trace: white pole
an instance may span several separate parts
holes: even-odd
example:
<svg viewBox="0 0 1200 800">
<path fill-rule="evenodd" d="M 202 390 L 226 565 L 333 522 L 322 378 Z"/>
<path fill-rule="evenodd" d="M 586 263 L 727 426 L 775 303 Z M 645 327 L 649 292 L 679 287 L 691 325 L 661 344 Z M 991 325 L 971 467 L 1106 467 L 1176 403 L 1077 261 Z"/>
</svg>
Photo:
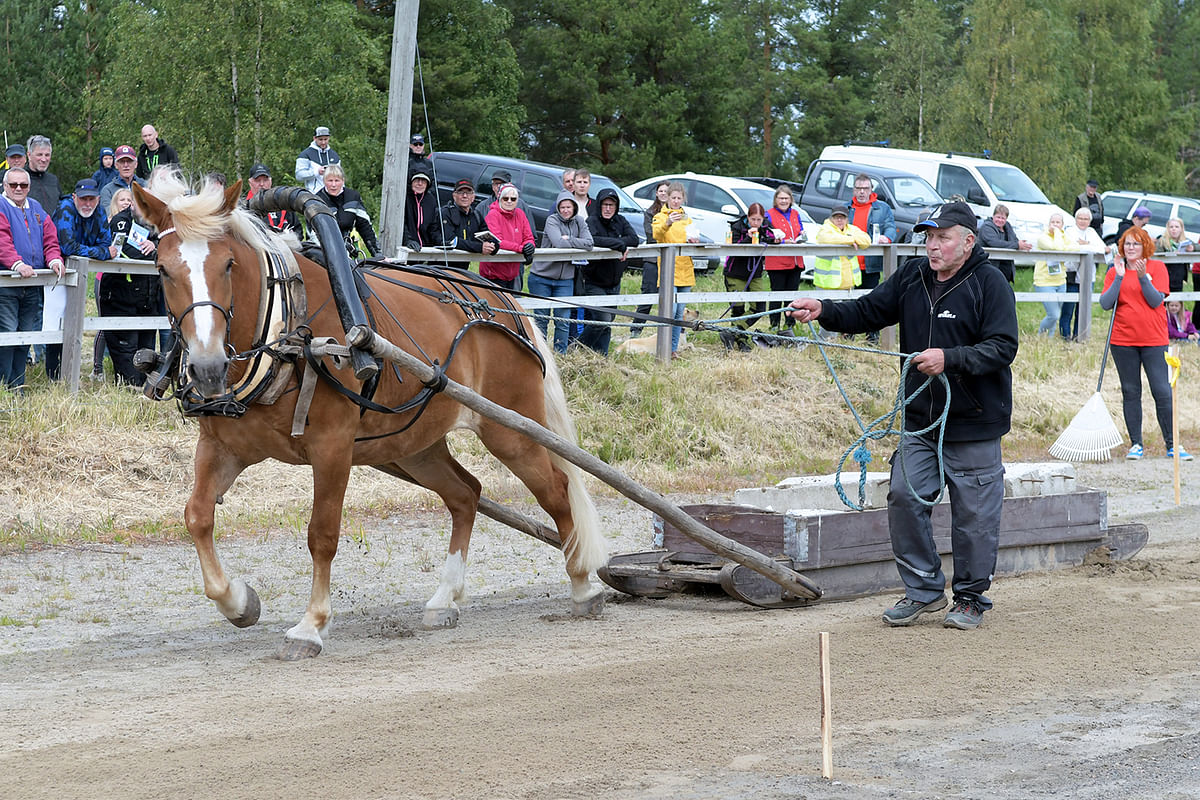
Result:
<svg viewBox="0 0 1200 800">
<path fill-rule="evenodd" d="M 819 668 L 821 687 L 821 733 L 822 755 L 822 777 L 826 779 L 832 779 L 833 764 L 832 759 L 831 702 L 831 692 L 829 646 L 829 632 L 819 632 Z"/>
<path fill-rule="evenodd" d="M 380 237 L 381 254 L 385 257 L 396 257 L 403 236 L 413 85 L 419 6 L 419 0 L 397 0 L 395 10 L 384 162 L 381 204 Z"/>
</svg>

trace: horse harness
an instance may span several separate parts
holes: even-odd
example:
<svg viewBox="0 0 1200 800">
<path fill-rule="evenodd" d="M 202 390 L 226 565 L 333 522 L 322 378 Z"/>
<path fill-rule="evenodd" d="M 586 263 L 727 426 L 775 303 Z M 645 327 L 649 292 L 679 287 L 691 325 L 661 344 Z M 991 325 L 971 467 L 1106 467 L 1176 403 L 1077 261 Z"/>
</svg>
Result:
<svg viewBox="0 0 1200 800">
<path fill-rule="evenodd" d="M 515 330 L 495 320 L 496 314 L 519 311 L 508 296 L 501 294 L 502 308 L 494 311 L 475 289 L 492 287 L 466 271 L 440 268 L 410 270 L 438 280 L 440 292 L 359 266 L 355 270 L 355 283 L 374 329 L 377 325 L 365 296 L 378 296 L 363 278 L 364 274 L 430 297 L 439 302 L 458 305 L 468 319 L 455 336 L 443 363 L 425 353 L 415 337 L 381 300 L 380 305 L 418 351 L 439 372 L 415 396 L 399 406 L 388 407 L 373 400 L 380 381 L 377 374 L 356 391 L 344 385 L 326 363 L 327 357 L 335 370 L 349 364 L 349 348 L 330 337 L 313 337 L 303 278 L 294 261 L 260 249 L 258 257 L 261 285 L 255 339 L 249 350 L 231 353 L 232 360 L 248 362 L 241 378 L 220 397 L 204 398 L 186 376 L 186 350 L 180 326 L 185 317 L 200 307 L 211 306 L 225 317 L 227 348 L 234 310 L 208 300 L 195 302 L 177 316 L 168 314 L 175 342 L 164 358 L 142 359 L 152 369 L 143 392 L 154 401 L 175 397 L 184 416 L 219 416 L 239 419 L 253 403 L 272 405 L 288 390 L 299 358 L 304 357 L 291 433 L 294 438 L 303 435 L 318 377 L 360 407 L 360 414 L 371 411 L 388 415 L 416 411 L 401 428 L 369 439 L 399 434 L 415 423 L 434 396 L 445 387 L 445 372 L 469 328 L 481 325 L 502 329 L 537 359 L 544 373 L 545 361 L 521 325 Z M 394 376 L 403 384 L 404 379 L 397 366 L 391 365 Z"/>
</svg>

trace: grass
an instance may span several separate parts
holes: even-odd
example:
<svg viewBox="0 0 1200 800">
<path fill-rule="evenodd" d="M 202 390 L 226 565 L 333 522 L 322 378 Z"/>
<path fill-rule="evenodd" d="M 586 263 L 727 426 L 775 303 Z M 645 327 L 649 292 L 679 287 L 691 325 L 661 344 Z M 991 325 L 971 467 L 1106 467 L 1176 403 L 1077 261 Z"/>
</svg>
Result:
<svg viewBox="0 0 1200 800">
<path fill-rule="evenodd" d="M 726 352 L 712 332 L 690 337 L 695 347 L 667 366 L 645 356 L 600 357 L 590 352 L 571 352 L 558 361 L 583 447 L 659 492 L 722 492 L 745 486 L 771 484 L 787 476 L 829 473 L 860 432 L 816 348 Z M 147 402 L 140 395 L 111 386 L 89 387 L 76 396 L 34 378 L 34 385 L 23 398 L 0 391 L 0 458 L 7 468 L 0 492 L 0 553 L 62 545 L 187 541 L 181 513 L 191 487 L 196 424 L 181 418 L 173 404 Z M 1035 333 L 1042 315 L 1041 304 L 1019 304 L 1021 348 L 1014 366 L 1014 429 L 1004 440 L 1005 458 L 1011 461 L 1045 460 L 1047 449 L 1094 391 L 1108 315 L 1096 311 L 1090 342 L 1070 345 Z M 303 538 L 312 498 L 309 468 L 266 462 L 244 472 L 217 511 L 218 536 L 262 536 L 281 530 Z M 387 561 L 389 545 L 368 535 L 374 520 L 411 509 L 441 509 L 438 498 L 368 468 L 356 468 L 347 494 L 344 532 L 350 545 L 371 549 L 372 557 Z M 843 385 L 862 418 L 871 420 L 892 408 L 899 375 L 897 359 L 847 351 L 829 351 Z M 488 496 L 498 500 L 529 497 L 524 487 L 467 433 L 454 433 L 450 443 L 464 465 L 481 479 Z M 1183 445 L 1200 446 L 1196 422 L 1200 407 L 1196 392 L 1183 390 L 1178 403 Z M 1200 377 L 1200 348 L 1185 348 L 1181 387 Z M 1115 371 L 1109 370 L 1104 391 L 1107 407 L 1119 421 L 1121 402 Z M 1148 390 L 1144 395 L 1146 440 L 1156 455 L 1157 432 Z M 873 447 L 874 468 L 882 468 L 893 443 Z M 718 290 L 719 275 L 700 275 L 698 290 Z M 714 304 L 699 307 L 705 319 L 716 319 L 725 307 Z M 593 480 L 597 494 L 614 493 Z"/>
</svg>

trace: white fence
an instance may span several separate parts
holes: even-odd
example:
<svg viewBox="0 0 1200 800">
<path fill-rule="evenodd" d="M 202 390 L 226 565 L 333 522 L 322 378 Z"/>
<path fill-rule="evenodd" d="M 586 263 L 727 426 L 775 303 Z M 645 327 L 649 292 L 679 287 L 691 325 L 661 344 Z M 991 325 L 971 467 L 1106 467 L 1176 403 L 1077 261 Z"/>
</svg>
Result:
<svg viewBox="0 0 1200 800">
<path fill-rule="evenodd" d="M 79 390 L 85 331 L 168 328 L 167 317 L 103 317 L 86 315 L 87 281 L 94 272 L 149 275 L 157 274 L 152 263 L 122 259 L 103 261 L 74 257 L 68 259 L 68 272 L 61 280 L 50 270 L 38 270 L 34 277 L 22 279 L 0 270 L 0 286 L 63 285 L 68 289 L 62 330 L 0 333 L 0 346 L 57 343 L 63 344 L 62 375 L 72 393 Z M 697 259 L 721 259 L 729 255 L 762 255 L 763 245 L 647 245 L 627 250 L 627 258 L 659 259 L 659 291 L 657 295 L 637 294 L 556 298 L 542 300 L 522 299 L 522 305 L 530 309 L 582 304 L 600 307 L 630 307 L 647 304 L 670 310 L 675 302 L 673 282 L 675 256 L 684 255 Z M 990 254 L 1024 265 L 1047 259 L 1075 263 L 1080 279 L 1080 292 L 1054 294 L 1054 301 L 1078 302 L 1089 308 L 1098 298 L 1093 290 L 1096 265 L 1092 254 L 1057 251 L 1016 251 L 987 249 Z M 722 303 L 787 302 L 798 296 L 825 298 L 849 298 L 865 294 L 864 290 L 839 291 L 804 288 L 797 292 L 693 292 L 686 295 L 687 304 Z M 497 254 L 486 256 L 461 251 L 428 249 L 407 255 L 407 262 L 461 266 L 480 261 L 522 261 L 521 255 Z M 883 256 L 884 277 L 894 273 L 901 258 L 925 253 L 920 245 L 890 244 L 861 249 L 855 255 Z M 769 254 L 834 257 L 846 254 L 846 247 L 807 244 L 803 245 L 770 245 Z M 616 257 L 614 251 L 598 250 L 585 251 L 539 249 L 537 258 Z M 656 354 L 664 362 L 670 355 L 670 329 L 659 327 Z M 1169 263 L 1200 262 L 1200 254 L 1159 254 L 1153 257 Z M 1032 292 L 1016 292 L 1016 301 L 1042 303 L 1048 295 Z M 1089 336 L 1091 314 L 1079 314 L 1079 339 Z M 882 346 L 895 350 L 895 329 L 882 331 Z M 1200 299 L 1199 292 L 1174 293 L 1173 298 L 1189 301 Z"/>
</svg>

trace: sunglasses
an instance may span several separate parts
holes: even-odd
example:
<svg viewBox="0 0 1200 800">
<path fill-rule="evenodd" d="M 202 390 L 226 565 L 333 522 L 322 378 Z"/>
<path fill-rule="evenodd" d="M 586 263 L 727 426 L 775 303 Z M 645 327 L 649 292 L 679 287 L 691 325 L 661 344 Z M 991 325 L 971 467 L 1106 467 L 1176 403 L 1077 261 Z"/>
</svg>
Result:
<svg viewBox="0 0 1200 800">
<path fill-rule="evenodd" d="M 518 198 L 514 196 L 504 196 L 500 198 L 501 201 L 510 202 L 516 202 Z"/>
<path fill-rule="evenodd" d="M 6 182 L 6 186 L 11 188 L 18 189 L 26 189 L 31 185 L 27 182 Z"/>
</svg>

